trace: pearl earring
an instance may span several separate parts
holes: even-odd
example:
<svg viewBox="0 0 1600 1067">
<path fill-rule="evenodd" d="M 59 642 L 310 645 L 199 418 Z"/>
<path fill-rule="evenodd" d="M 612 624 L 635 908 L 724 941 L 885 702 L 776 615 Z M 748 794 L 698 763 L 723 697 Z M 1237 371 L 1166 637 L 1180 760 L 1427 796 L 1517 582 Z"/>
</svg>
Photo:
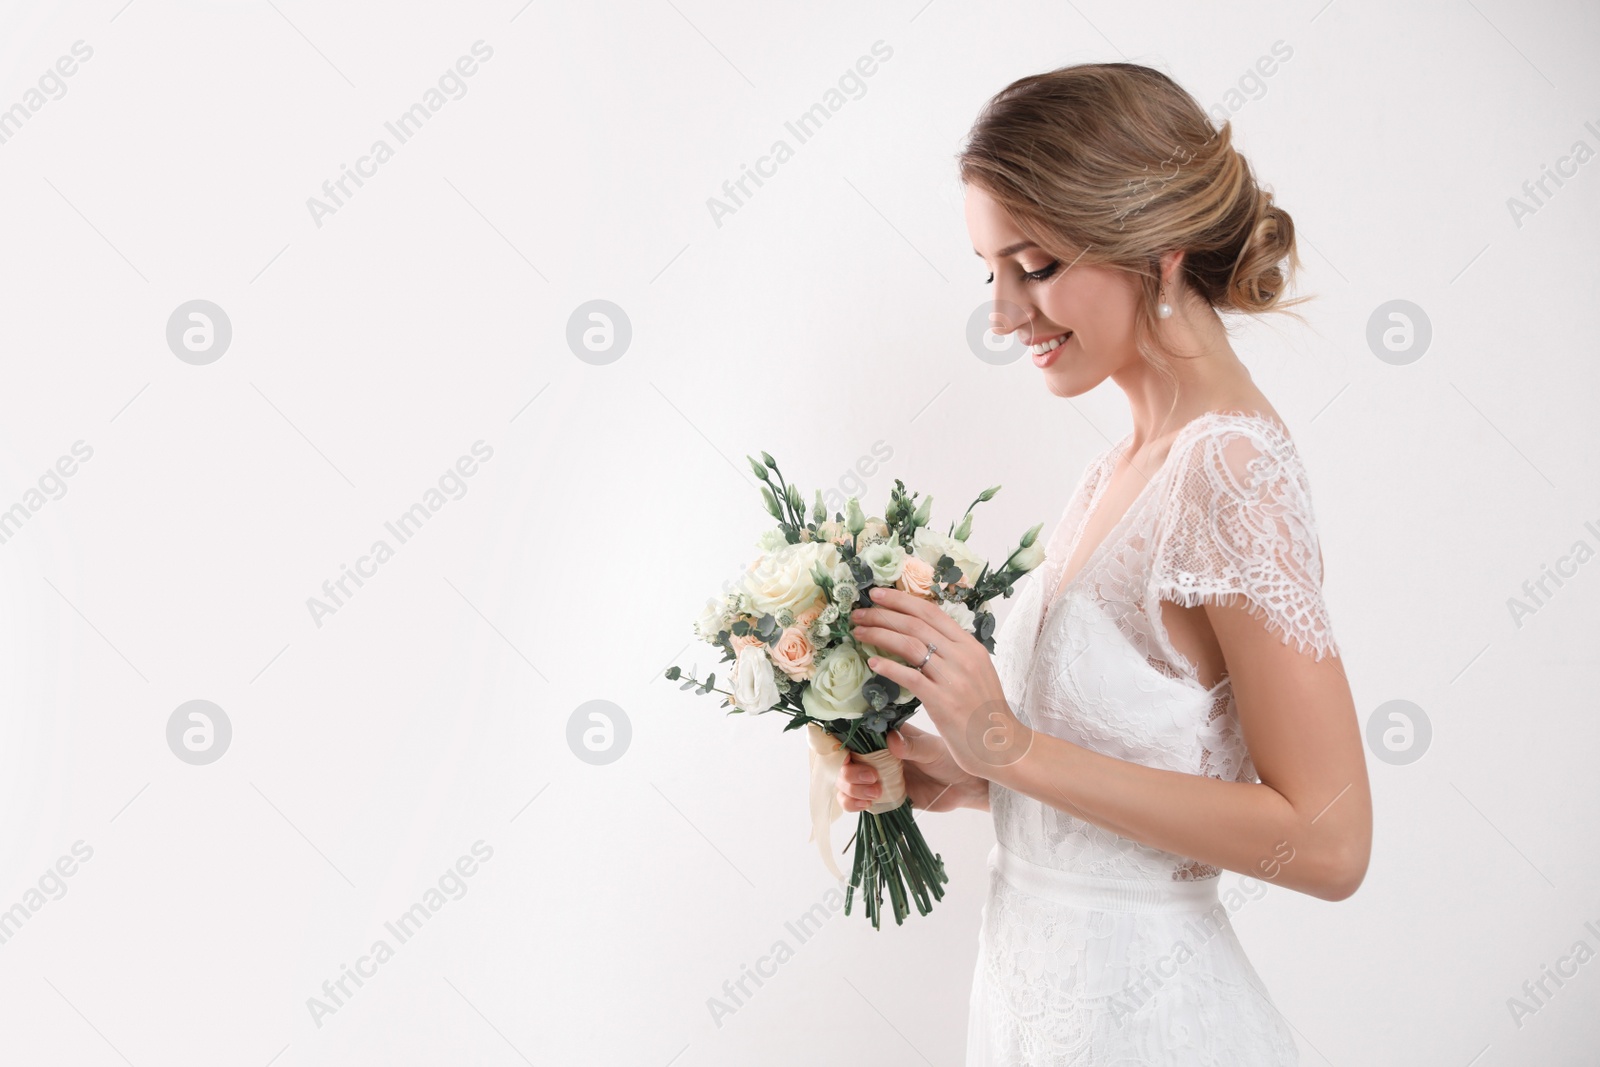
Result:
<svg viewBox="0 0 1600 1067">
<path fill-rule="evenodd" d="M 1172 313 L 1172 309 L 1170 305 L 1164 301 L 1164 289 L 1160 292 L 1161 300 L 1159 304 L 1157 310 L 1157 314 L 1159 318 L 1165 319 L 1170 317 Z"/>
</svg>

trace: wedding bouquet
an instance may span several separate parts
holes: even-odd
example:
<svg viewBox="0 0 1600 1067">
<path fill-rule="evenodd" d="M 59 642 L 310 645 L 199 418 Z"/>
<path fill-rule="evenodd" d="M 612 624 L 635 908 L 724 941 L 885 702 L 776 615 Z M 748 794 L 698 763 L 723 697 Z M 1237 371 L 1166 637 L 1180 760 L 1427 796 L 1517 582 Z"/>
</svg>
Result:
<svg viewBox="0 0 1600 1067">
<path fill-rule="evenodd" d="M 860 887 L 873 928 L 879 928 L 884 888 L 889 890 L 897 926 L 909 914 L 908 895 L 926 916 L 948 880 L 941 857 L 931 852 L 912 815 L 899 760 L 888 751 L 885 736 L 914 714 L 921 702 L 899 684 L 867 668 L 868 656 L 908 663 L 899 656 L 856 640 L 850 614 L 857 607 L 871 607 L 870 589 L 889 585 L 934 603 L 993 653 L 995 620 L 987 605 L 996 597 L 1010 597 L 1016 580 L 1042 562 L 1041 523 L 1030 528 L 1001 566 L 994 569 L 967 544 L 974 507 L 995 497 L 1000 485 L 979 493 L 959 526 L 942 535 L 929 528 L 932 496 L 917 501 L 898 478 L 882 517 L 865 517 L 855 496 L 829 521 L 818 490 L 809 523 L 800 490 L 785 483 L 773 457 L 762 451 L 763 464 L 746 457 L 760 480 L 767 510 L 778 522 L 757 540 L 761 555 L 719 596 L 709 599 L 694 633 L 722 652 L 722 662 L 731 662 L 726 690 L 717 688 L 715 672 L 700 680 L 691 669 L 681 689 L 723 694 L 730 714 L 779 712 L 791 718 L 784 730 L 808 728 L 812 832 L 829 872 L 842 879 L 831 853 L 831 824 L 842 812 L 835 791 L 838 772 L 852 753 L 879 769 L 883 793 L 860 814 L 844 911 L 849 914 L 855 889 Z M 665 676 L 676 681 L 686 674 L 673 665 Z"/>
</svg>

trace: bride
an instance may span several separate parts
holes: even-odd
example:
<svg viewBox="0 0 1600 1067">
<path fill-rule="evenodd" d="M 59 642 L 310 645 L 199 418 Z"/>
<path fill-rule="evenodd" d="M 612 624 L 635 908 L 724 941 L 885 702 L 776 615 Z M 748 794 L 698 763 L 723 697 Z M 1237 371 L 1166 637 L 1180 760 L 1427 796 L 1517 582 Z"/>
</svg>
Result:
<svg viewBox="0 0 1600 1067">
<path fill-rule="evenodd" d="M 1289 431 L 1235 354 L 1219 314 L 1278 311 L 1297 260 L 1292 221 L 1194 99 L 1166 76 L 1142 65 L 1078 64 L 1014 82 L 985 106 L 959 159 L 969 232 L 994 288 L 996 333 L 1018 332 L 1052 395 L 1075 398 L 1110 378 L 1127 396 L 1133 430 L 1089 462 L 1047 545 L 1044 565 L 1024 578 L 991 655 L 937 606 L 890 588 L 873 589 L 874 607 L 855 611 L 856 638 L 907 661 L 869 664 L 919 697 L 939 733 L 903 726 L 888 745 L 904 763 L 912 806 L 929 812 L 968 806 L 992 811 L 996 833 L 969 1010 L 967 1067 L 1298 1062 L 1293 1032 L 1260 982 L 1229 921 L 1231 892 L 1218 897 L 1222 869 L 1334 902 L 1353 895 L 1368 869 L 1372 807 L 1355 707 L 1321 591 L 1323 568 L 1307 475 Z M 852 760 L 837 779 L 842 807 L 860 812 L 881 790 L 875 769 Z"/>
</svg>

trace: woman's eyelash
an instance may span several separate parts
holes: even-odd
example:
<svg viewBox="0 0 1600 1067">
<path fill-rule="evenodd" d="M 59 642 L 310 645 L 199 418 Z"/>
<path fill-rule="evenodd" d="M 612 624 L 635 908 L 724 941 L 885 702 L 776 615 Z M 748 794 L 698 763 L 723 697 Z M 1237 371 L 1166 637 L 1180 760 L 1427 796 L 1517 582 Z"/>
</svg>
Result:
<svg viewBox="0 0 1600 1067">
<path fill-rule="evenodd" d="M 1058 260 L 1037 271 L 1022 273 L 1023 280 L 1038 282 L 1046 280 L 1052 276 L 1059 267 L 1060 261 Z M 994 280 L 994 275 L 992 271 L 984 284 L 992 284 Z"/>
</svg>

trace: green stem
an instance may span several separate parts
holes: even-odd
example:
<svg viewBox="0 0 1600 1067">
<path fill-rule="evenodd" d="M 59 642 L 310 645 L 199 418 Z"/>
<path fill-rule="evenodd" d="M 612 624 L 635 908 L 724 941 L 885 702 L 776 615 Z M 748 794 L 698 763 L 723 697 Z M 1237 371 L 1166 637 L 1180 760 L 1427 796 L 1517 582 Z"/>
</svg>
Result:
<svg viewBox="0 0 1600 1067">
<path fill-rule="evenodd" d="M 845 911 L 849 915 L 858 889 L 864 900 L 867 917 L 875 929 L 881 929 L 884 893 L 887 889 L 896 923 L 902 925 L 914 902 L 920 915 L 930 914 L 934 900 L 942 900 L 948 878 L 942 859 L 930 850 L 914 816 L 909 800 L 885 813 L 861 812 L 854 838 L 855 848 L 851 878 L 846 890 Z"/>
</svg>

